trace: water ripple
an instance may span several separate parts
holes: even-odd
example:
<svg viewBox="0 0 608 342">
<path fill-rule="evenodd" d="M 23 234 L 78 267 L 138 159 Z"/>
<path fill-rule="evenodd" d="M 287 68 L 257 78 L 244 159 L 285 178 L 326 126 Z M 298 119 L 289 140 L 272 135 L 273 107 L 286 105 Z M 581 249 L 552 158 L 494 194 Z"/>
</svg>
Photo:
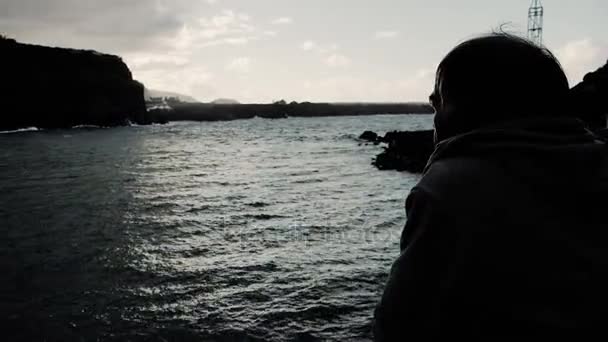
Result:
<svg viewBox="0 0 608 342">
<path fill-rule="evenodd" d="M 384 131 L 432 126 L 430 116 L 378 116 L 358 117 L 269 120 L 260 119 L 211 123 L 173 123 L 168 125 L 68 131 L 47 131 L 0 134 L 0 192 L 0 217 L 4 225 L 0 241 L 1 301 L 0 312 L 8 319 L 4 334 L 9 340 L 262 341 L 370 340 L 371 314 L 398 248 L 399 235 L 404 222 L 403 199 L 418 177 L 398 172 L 378 172 L 369 163 L 382 147 L 358 145 L 357 135 L 366 130 Z"/>
</svg>

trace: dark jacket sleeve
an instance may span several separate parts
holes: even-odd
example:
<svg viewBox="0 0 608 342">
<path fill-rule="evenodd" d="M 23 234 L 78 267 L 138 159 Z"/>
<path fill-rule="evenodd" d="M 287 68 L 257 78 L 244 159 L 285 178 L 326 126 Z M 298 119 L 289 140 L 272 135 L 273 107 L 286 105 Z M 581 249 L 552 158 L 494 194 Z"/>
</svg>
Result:
<svg viewBox="0 0 608 342">
<path fill-rule="evenodd" d="M 407 222 L 401 237 L 401 254 L 393 265 L 381 301 L 375 311 L 374 333 L 376 341 L 401 341 L 415 336 L 429 339 L 439 331 L 440 325 L 443 288 L 449 287 L 450 275 L 458 273 L 457 265 L 451 261 L 457 243 L 455 222 L 429 193 L 419 188 L 414 188 L 408 197 L 406 203 Z"/>
</svg>

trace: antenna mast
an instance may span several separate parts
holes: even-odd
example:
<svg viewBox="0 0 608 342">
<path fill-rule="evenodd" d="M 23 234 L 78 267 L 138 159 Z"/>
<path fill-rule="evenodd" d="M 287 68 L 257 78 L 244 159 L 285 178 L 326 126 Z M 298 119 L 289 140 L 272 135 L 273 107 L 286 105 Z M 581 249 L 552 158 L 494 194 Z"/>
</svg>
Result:
<svg viewBox="0 0 608 342">
<path fill-rule="evenodd" d="M 542 45 L 543 41 L 543 24 L 544 8 L 542 5 L 540 0 L 532 0 L 532 2 L 528 12 L 528 39 L 537 44 L 538 45 Z"/>
</svg>

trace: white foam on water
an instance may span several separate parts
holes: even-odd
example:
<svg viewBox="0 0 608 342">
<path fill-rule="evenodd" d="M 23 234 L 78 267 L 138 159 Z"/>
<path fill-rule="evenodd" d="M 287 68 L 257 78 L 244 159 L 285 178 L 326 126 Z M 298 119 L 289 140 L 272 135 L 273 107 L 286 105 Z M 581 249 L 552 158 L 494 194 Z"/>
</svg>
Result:
<svg viewBox="0 0 608 342">
<path fill-rule="evenodd" d="M 41 130 L 36 127 L 27 127 L 29 128 L 25 128 L 14 130 L 4 131 L 0 131 L 0 134 L 6 134 L 19 133 L 28 132 L 39 131 Z"/>
<path fill-rule="evenodd" d="M 95 125 L 76 125 L 78 126 L 73 126 L 72 129 L 100 129 L 105 128 L 107 127 Z"/>
</svg>

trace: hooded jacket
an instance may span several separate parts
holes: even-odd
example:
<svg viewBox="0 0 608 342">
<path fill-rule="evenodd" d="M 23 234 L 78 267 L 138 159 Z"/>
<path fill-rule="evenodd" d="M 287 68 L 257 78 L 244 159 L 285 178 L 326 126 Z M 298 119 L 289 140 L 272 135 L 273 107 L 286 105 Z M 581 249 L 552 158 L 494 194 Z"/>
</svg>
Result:
<svg viewBox="0 0 608 342">
<path fill-rule="evenodd" d="M 605 338 L 608 334 L 608 293 L 608 157 L 606 144 L 586 129 L 579 120 L 568 118 L 552 119 L 540 118 L 505 123 L 470 132 L 438 143 L 422 178 L 406 200 L 407 222 L 401 237 L 401 253 L 392 268 L 384 293 L 375 313 L 374 333 L 377 341 L 432 340 L 460 337 L 477 340 L 509 340 L 515 337 L 552 336 L 598 332 Z"/>
</svg>

